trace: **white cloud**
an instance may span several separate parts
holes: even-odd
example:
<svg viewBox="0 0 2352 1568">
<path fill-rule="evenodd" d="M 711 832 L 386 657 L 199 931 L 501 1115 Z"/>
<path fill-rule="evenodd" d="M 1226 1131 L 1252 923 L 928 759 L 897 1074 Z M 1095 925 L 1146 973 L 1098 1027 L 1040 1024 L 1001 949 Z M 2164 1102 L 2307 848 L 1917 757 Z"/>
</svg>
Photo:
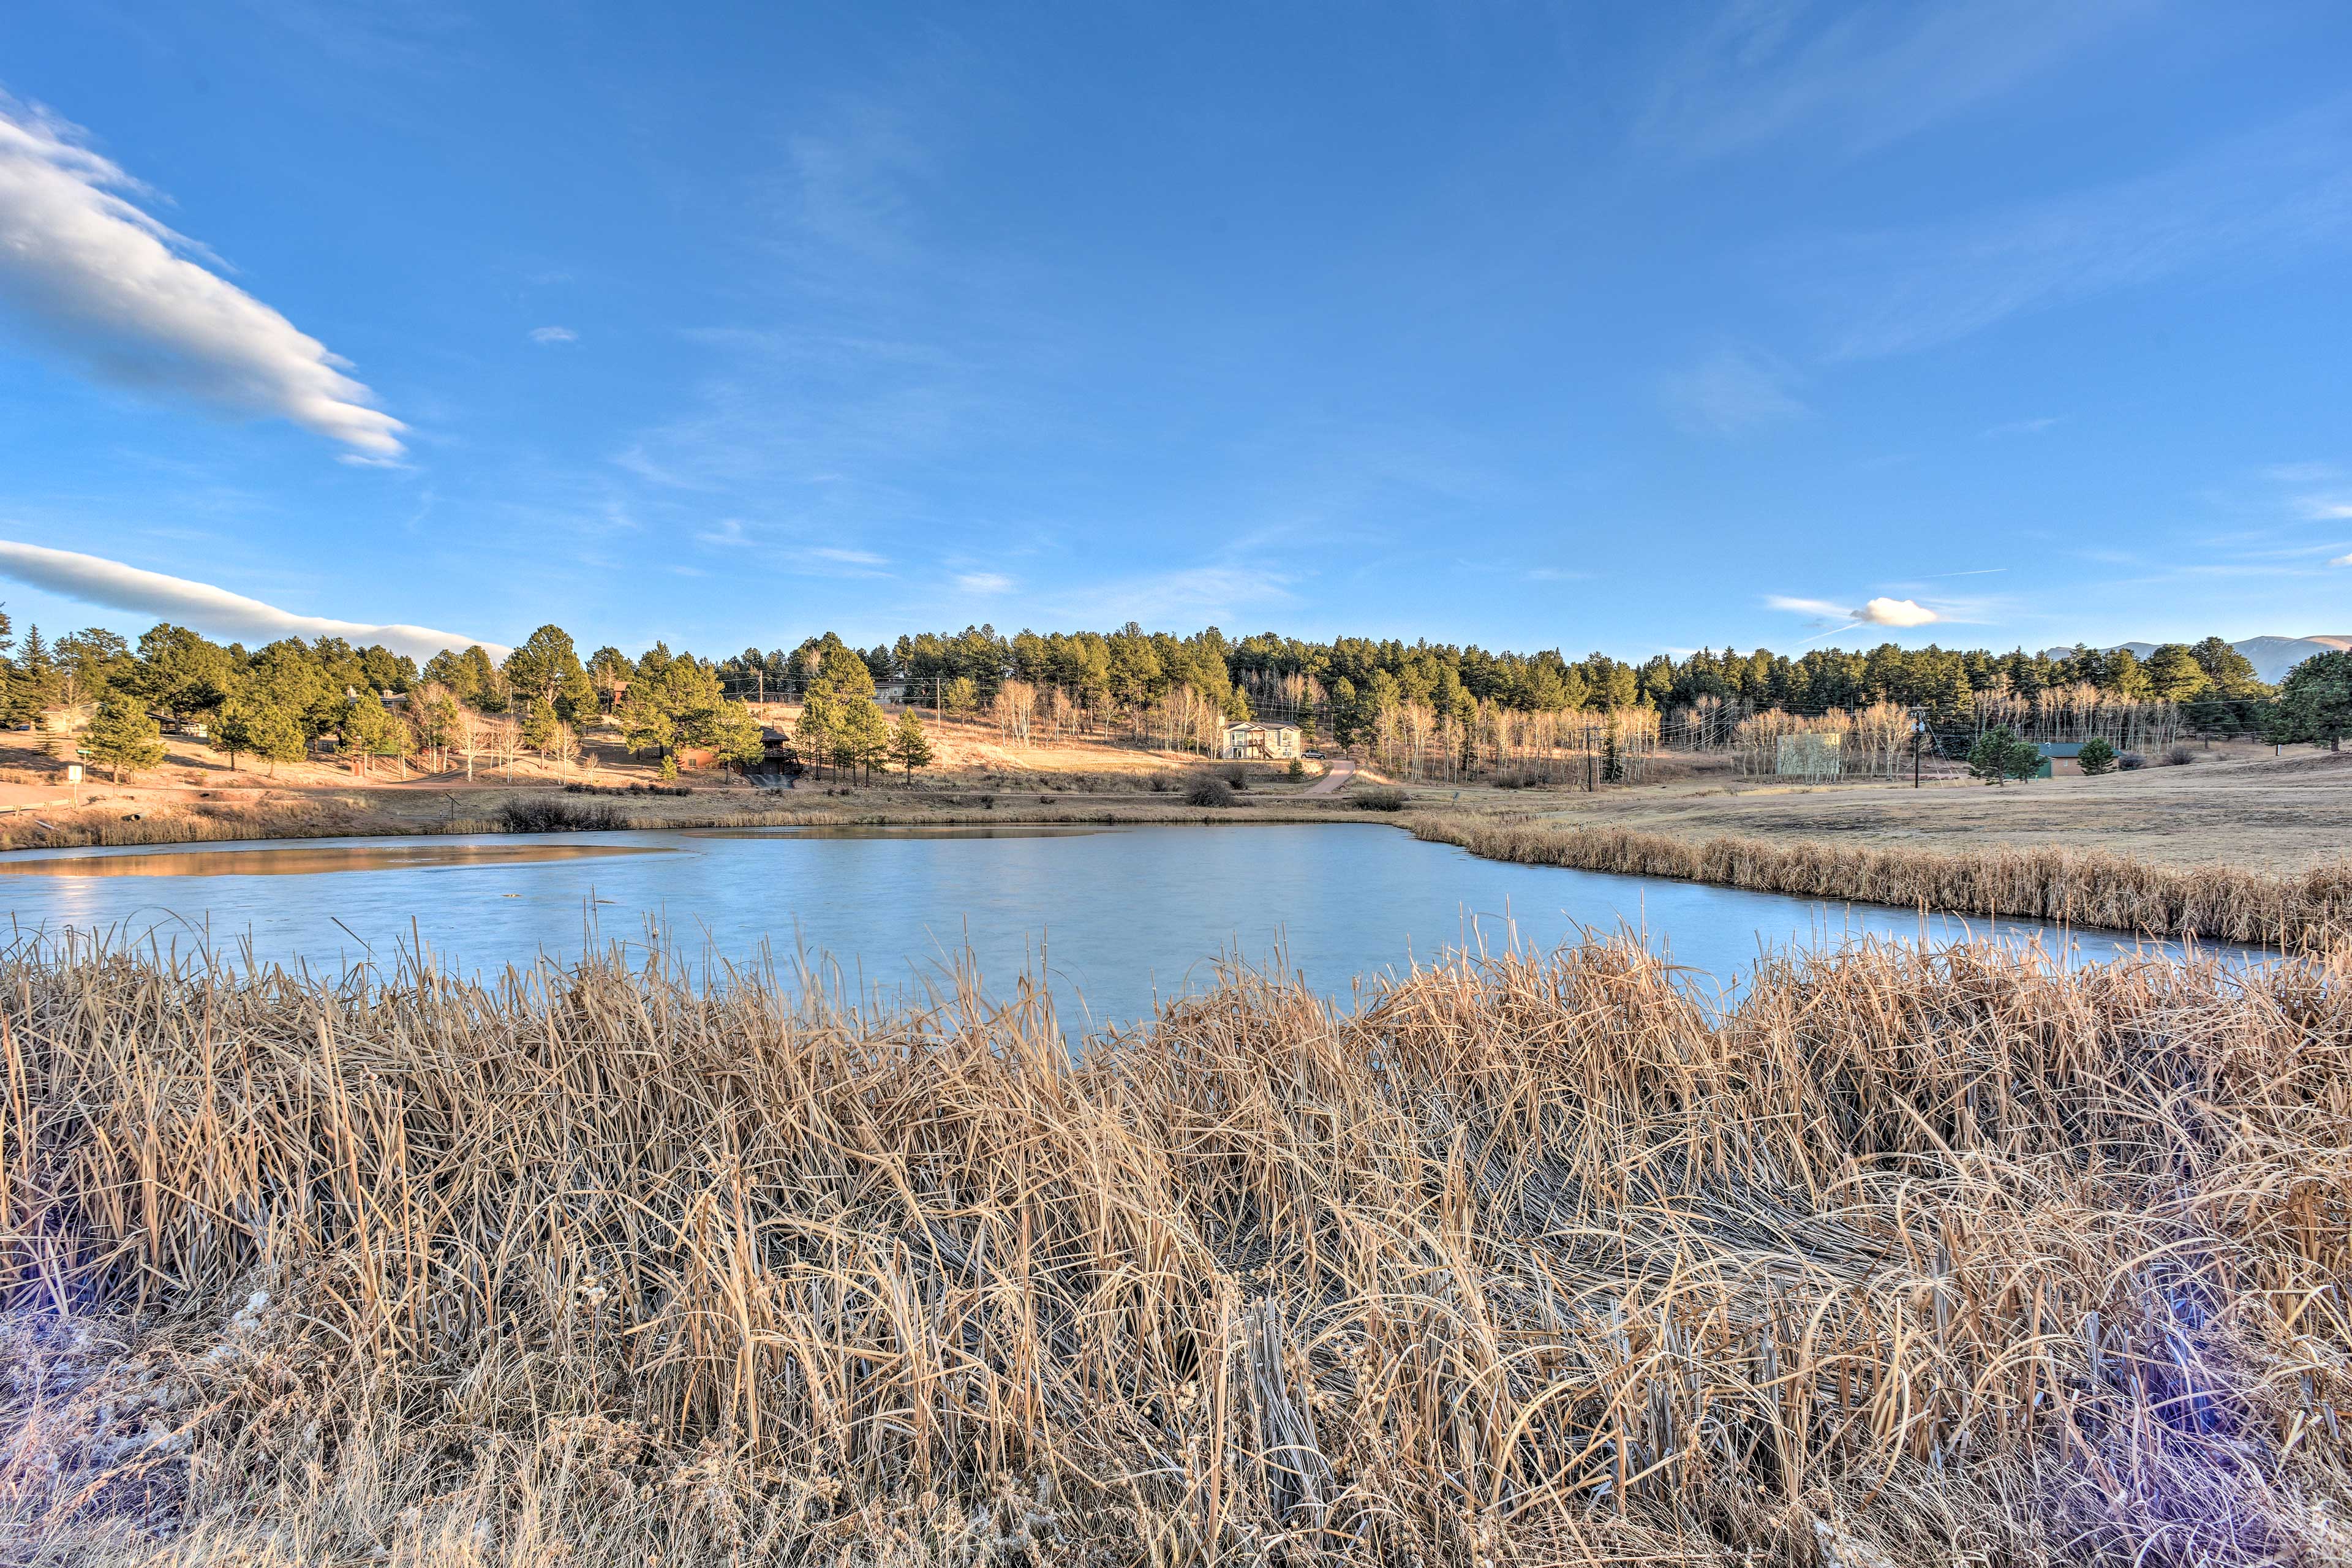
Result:
<svg viewBox="0 0 2352 1568">
<path fill-rule="evenodd" d="M 2352 502 L 2331 497 L 2307 497 L 2301 500 L 2298 504 L 2303 516 L 2315 521 L 2337 521 L 2352 519 Z"/>
<path fill-rule="evenodd" d="M 131 198 L 154 198 L 118 165 L 79 144 L 79 132 L 59 121 L 0 99 L 0 289 L 39 332 L 101 379 L 142 389 L 173 391 L 242 414 L 279 416 L 382 461 L 399 456 L 401 422 L 374 407 L 371 390 L 344 373 L 349 365 L 278 313 L 206 268 L 209 253 L 150 216 Z"/>
<path fill-rule="evenodd" d="M 546 345 L 572 343 L 578 342 L 578 333 L 571 328 L 559 325 L 550 325 L 533 329 L 528 335 L 532 342 Z"/>
<path fill-rule="evenodd" d="M 1941 618 L 1937 613 L 1909 599 L 1895 599 L 1883 596 L 1873 598 L 1853 614 L 1855 620 L 1867 624 L 1900 627 L 1910 627 L 1935 623 Z"/>
<path fill-rule="evenodd" d="M 2352 552 L 2345 555 L 2333 558 L 2327 563 L 2330 566 L 2352 566 Z"/>
<path fill-rule="evenodd" d="M 215 586 L 140 569 L 100 557 L 0 540 L 0 574 L 63 596 L 177 623 L 217 638 L 259 643 L 288 637 L 337 636 L 361 646 L 376 643 L 421 659 L 447 647 L 460 648 L 478 641 L 495 658 L 503 658 L 507 647 L 423 626 L 395 624 L 376 625 L 298 615 Z"/>
<path fill-rule="evenodd" d="M 1000 574 L 982 572 L 958 575 L 954 580 L 959 588 L 974 595 L 996 595 L 1009 592 L 1015 585 L 1013 578 Z"/>
<path fill-rule="evenodd" d="M 1982 435 L 1989 438 L 1999 438 L 2042 434 L 2062 422 L 2063 416 L 2025 419 L 1997 425 L 1983 431 Z"/>
<path fill-rule="evenodd" d="M 1762 426 L 1803 416 L 1811 412 L 1790 390 L 1798 378 L 1789 367 L 1761 352 L 1741 347 L 1725 347 L 1688 370 L 1664 376 L 1660 390 L 1670 410 L 1687 427 L 1726 436 L 1741 435 Z"/>
<path fill-rule="evenodd" d="M 1770 608 L 1842 623 L 1835 630 L 1856 625 L 1871 625 L 1895 627 L 1912 627 L 1940 622 L 1946 616 L 1913 600 L 1882 596 L 1872 598 L 1860 607 L 1848 607 L 1832 601 L 1781 595 L 1769 595 L 1766 602 Z"/>
<path fill-rule="evenodd" d="M 870 552 L 834 547 L 813 548 L 808 553 L 816 558 L 841 564 L 878 567 L 887 563 L 887 558 Z"/>
</svg>

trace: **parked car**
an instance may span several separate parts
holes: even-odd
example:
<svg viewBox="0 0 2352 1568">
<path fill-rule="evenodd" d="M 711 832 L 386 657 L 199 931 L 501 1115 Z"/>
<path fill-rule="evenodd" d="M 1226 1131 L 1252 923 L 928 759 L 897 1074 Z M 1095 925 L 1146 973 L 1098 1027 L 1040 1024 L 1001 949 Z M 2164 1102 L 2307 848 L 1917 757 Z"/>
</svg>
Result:
<svg viewBox="0 0 2352 1568">
<path fill-rule="evenodd" d="M 1316 760 L 1322 760 L 1324 754 L 1318 750 L 1310 749 L 1304 752 L 1303 755 L 1306 759 Z"/>
</svg>

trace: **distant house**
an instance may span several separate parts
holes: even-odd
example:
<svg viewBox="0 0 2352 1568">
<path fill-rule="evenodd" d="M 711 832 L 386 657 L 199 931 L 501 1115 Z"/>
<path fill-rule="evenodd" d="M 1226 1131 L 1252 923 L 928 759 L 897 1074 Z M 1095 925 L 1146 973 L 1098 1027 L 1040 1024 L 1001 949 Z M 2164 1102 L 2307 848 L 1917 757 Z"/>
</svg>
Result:
<svg viewBox="0 0 2352 1568">
<path fill-rule="evenodd" d="M 892 680 L 877 684 L 874 699 L 877 703 L 891 705 L 903 705 L 907 696 L 907 683 L 902 680 Z"/>
<path fill-rule="evenodd" d="M 1247 760 L 1273 760 L 1294 759 L 1301 755 L 1301 731 L 1298 726 L 1286 723 L 1252 721 L 1229 723 L 1223 728 L 1219 756 L 1228 759 Z"/>
<path fill-rule="evenodd" d="M 2084 742 L 2035 742 L 2043 761 L 2035 776 L 2043 778 L 2063 775 L 2079 775 L 2081 772 L 2079 758 Z"/>
</svg>

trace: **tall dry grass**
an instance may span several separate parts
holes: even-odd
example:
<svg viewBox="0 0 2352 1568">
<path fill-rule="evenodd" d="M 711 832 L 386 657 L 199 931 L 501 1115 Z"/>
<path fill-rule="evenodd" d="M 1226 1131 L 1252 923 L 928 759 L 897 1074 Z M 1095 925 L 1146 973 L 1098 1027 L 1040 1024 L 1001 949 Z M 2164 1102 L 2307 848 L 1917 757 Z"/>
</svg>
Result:
<svg viewBox="0 0 2352 1568">
<path fill-rule="evenodd" d="M 2288 877 L 2226 868 L 2168 868 L 2111 854 L 2052 847 L 1999 847 L 1971 851 L 1848 847 L 1814 841 L 1776 842 L 1727 836 L 1699 840 L 1614 828 L 1552 828 L 1460 817 L 1423 816 L 1411 823 L 1415 836 L 1505 861 L 1691 880 L 1737 888 L 1974 915 L 2032 919 L 2156 937 L 2273 945 L 2287 951 L 2322 952 L 2352 937 L 2352 859 Z"/>
<path fill-rule="evenodd" d="M 1871 950 L 1765 971 L 1733 1016 L 1712 1017 L 1638 952 L 1597 946 L 1408 976 L 1352 1015 L 1248 973 L 1073 1060 L 1037 992 L 992 1008 L 968 984 L 925 1013 L 863 1015 L 766 978 L 593 965 L 473 986 L 431 972 L 327 985 L 89 951 L 19 954 L 0 966 L 6 1377 L 0 1524 L 10 1561 L 165 1563 L 1211 1563 L 2200 1564 L 2342 1561 L 2352 1489 L 2340 1426 L 2352 1382 L 2352 1014 L 2342 975 L 2305 963 L 2248 973 L 2145 961 L 2076 974 L 2000 949 Z"/>
</svg>

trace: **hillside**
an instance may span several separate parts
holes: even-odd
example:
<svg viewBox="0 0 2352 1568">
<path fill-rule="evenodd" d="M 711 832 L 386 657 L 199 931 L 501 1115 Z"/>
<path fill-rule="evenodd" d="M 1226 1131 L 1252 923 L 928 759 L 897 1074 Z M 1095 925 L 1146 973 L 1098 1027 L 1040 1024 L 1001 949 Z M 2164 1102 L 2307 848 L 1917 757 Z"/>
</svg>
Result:
<svg viewBox="0 0 2352 1568">
<path fill-rule="evenodd" d="M 2300 637 L 2263 635 L 2238 641 L 2230 645 L 2252 664 L 2261 680 L 2274 685 L 2297 665 L 2310 658 L 2328 652 L 2352 649 L 2352 635 L 2315 635 Z M 2128 641 L 2109 647 L 2108 652 L 2116 647 L 2126 648 L 2144 660 L 2160 645 L 2144 641 Z M 2042 650 L 2050 658 L 2070 656 L 2074 649 L 2061 647 Z"/>
</svg>

